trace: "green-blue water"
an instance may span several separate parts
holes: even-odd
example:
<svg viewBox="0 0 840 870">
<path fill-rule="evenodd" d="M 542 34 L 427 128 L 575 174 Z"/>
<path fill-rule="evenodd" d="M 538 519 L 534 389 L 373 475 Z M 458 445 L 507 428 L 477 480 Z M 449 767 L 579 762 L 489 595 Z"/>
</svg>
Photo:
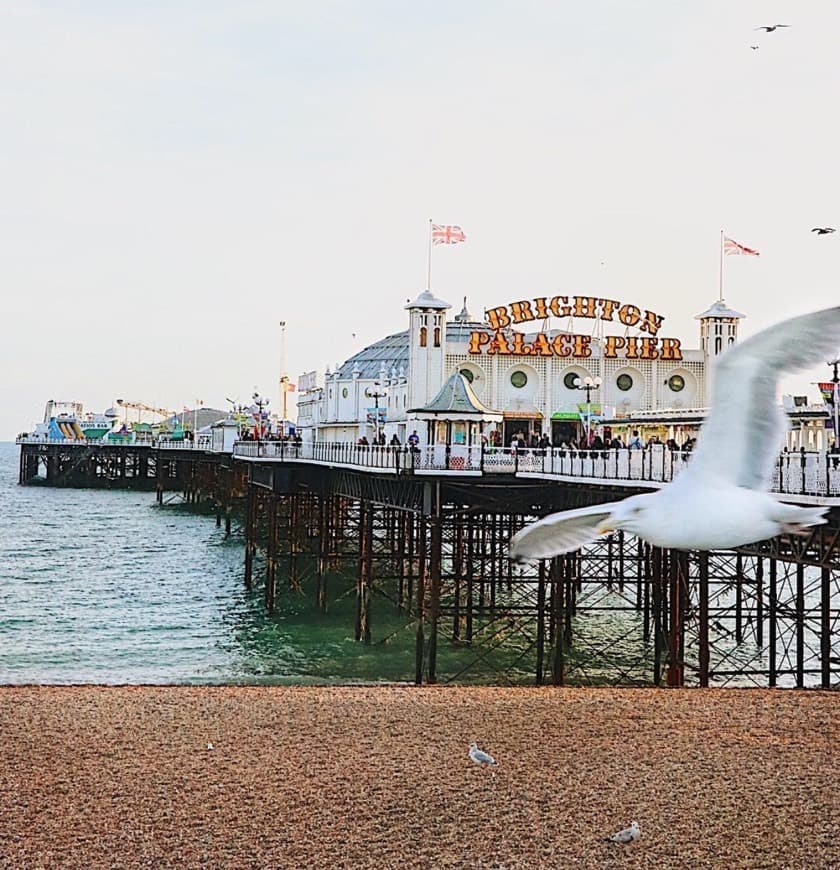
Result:
<svg viewBox="0 0 840 870">
<path fill-rule="evenodd" d="M 277 617 L 264 614 L 261 581 L 250 592 L 243 585 L 243 546 L 240 534 L 227 538 L 211 517 L 173 506 L 158 508 L 152 493 L 17 486 L 18 447 L 3 442 L 0 455 L 0 684 L 39 683 L 309 683 L 410 679 L 413 674 L 413 634 L 406 628 L 392 643 L 366 648 L 353 640 L 353 595 L 334 600 L 327 616 L 317 612 L 308 593 L 284 593 Z M 378 631 L 399 629 L 402 623 L 385 624 L 384 613 Z M 335 587 L 333 599 L 343 591 Z"/>
</svg>

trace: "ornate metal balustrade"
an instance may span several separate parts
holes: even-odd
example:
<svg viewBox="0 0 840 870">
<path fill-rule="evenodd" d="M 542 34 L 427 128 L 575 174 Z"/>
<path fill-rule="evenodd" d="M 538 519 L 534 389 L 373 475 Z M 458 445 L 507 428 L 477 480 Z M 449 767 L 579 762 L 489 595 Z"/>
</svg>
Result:
<svg viewBox="0 0 840 870">
<path fill-rule="evenodd" d="M 663 484 L 672 481 L 690 462 L 691 454 L 656 446 L 644 450 L 614 449 L 580 451 L 560 448 L 514 449 L 458 445 L 440 445 L 415 448 L 365 445 L 348 442 L 327 442 L 309 443 L 240 441 L 234 445 L 234 457 L 311 463 L 396 473 L 507 474 L 519 476 L 573 481 L 578 479 L 603 480 L 614 482 Z M 773 491 L 783 494 L 818 497 L 840 497 L 840 455 L 801 451 L 779 455 L 772 483 Z"/>
</svg>

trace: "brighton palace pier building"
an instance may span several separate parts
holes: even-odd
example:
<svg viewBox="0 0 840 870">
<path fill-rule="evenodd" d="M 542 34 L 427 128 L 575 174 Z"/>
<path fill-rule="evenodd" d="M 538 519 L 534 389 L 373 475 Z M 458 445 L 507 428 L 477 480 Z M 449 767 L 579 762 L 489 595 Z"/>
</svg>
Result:
<svg viewBox="0 0 840 870">
<path fill-rule="evenodd" d="M 737 340 L 739 321 L 744 317 L 720 300 L 698 316 L 700 348 L 690 349 L 663 331 L 663 316 L 632 303 L 590 296 L 552 296 L 517 301 L 487 310 L 483 319 L 473 317 L 465 306 L 449 320 L 450 304 L 426 290 L 406 306 L 408 328 L 372 343 L 319 380 L 315 371 L 300 375 L 297 428 L 305 441 L 356 442 L 363 436 L 372 444 L 378 430 L 389 443 L 395 434 L 402 445 L 415 430 L 422 444 L 476 444 L 484 433 L 490 441 L 507 445 L 515 435 L 547 434 L 553 445 L 580 440 L 589 424 L 591 431 L 626 440 L 636 428 L 645 436 L 674 437 L 680 443 L 697 432 L 710 396 L 709 375 L 714 358 Z"/>
</svg>

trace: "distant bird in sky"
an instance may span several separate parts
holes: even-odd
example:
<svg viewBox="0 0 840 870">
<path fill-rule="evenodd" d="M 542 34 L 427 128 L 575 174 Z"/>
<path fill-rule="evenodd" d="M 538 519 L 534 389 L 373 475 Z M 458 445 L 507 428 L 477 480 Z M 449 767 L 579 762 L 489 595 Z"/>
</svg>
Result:
<svg viewBox="0 0 840 870">
<path fill-rule="evenodd" d="M 750 45 L 750 48 L 753 50 L 757 50 L 761 47 L 758 45 Z"/>
<path fill-rule="evenodd" d="M 772 32 L 779 28 L 786 28 L 792 26 L 785 24 L 775 24 L 777 25 L 767 26 L 768 25 L 756 27 L 755 30 L 762 30 L 768 33 Z"/>
<path fill-rule="evenodd" d="M 816 227 L 812 228 L 811 232 L 815 232 L 820 235 L 835 233 L 836 229 L 832 227 Z"/>
<path fill-rule="evenodd" d="M 476 742 L 470 743 L 469 758 L 474 762 L 483 766 L 487 765 L 494 766 L 498 764 L 493 757 L 487 753 L 479 749 Z"/>
<path fill-rule="evenodd" d="M 640 829 L 637 822 L 633 821 L 629 827 L 614 834 L 606 838 L 607 841 L 623 845 L 629 845 L 639 838 L 640 834 Z"/>
<path fill-rule="evenodd" d="M 783 502 L 768 491 L 788 424 L 775 399 L 780 377 L 835 357 L 840 347 L 840 306 L 785 320 L 728 349 L 720 358 L 715 371 L 715 397 L 689 464 L 674 480 L 655 493 L 631 496 L 625 500 L 554 513 L 522 529 L 510 540 L 510 558 L 520 563 L 550 558 L 577 549 L 612 531 L 623 530 L 657 546 L 689 550 L 725 550 L 785 534 L 807 534 L 811 526 L 825 524 L 826 506 L 801 507 Z"/>
</svg>

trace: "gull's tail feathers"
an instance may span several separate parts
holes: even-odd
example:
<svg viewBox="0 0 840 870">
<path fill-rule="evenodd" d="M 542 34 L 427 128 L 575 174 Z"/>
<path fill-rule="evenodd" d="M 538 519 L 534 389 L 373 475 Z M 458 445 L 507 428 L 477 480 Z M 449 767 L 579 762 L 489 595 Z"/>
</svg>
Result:
<svg viewBox="0 0 840 870">
<path fill-rule="evenodd" d="M 830 509 L 828 506 L 801 507 L 790 505 L 780 505 L 781 510 L 777 520 L 780 524 L 782 533 L 792 534 L 798 536 L 808 536 L 814 526 L 826 524 L 828 520 L 826 515 Z"/>
</svg>

